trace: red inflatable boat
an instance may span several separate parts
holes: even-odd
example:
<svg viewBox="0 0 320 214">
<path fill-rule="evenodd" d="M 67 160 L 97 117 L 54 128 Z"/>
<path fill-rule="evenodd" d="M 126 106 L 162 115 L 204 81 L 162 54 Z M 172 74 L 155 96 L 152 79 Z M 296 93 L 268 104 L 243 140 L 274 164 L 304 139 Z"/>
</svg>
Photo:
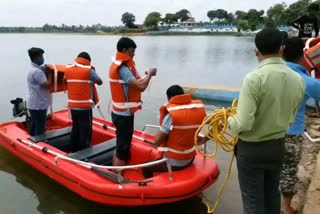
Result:
<svg viewBox="0 0 320 214">
<path fill-rule="evenodd" d="M 149 179 L 144 179 L 142 175 L 142 168 L 149 164 L 156 164 L 167 160 L 162 160 L 145 164 L 149 160 L 162 157 L 162 153 L 157 148 L 147 143 L 154 140 L 154 136 L 139 131 L 135 131 L 131 149 L 131 155 L 132 159 L 127 167 L 117 169 L 124 173 L 114 173 L 112 170 L 112 158 L 116 143 L 114 127 L 110 122 L 97 118 L 93 118 L 93 130 L 92 143 L 90 148 L 70 154 L 70 143 L 71 121 L 67 110 L 62 110 L 48 116 L 47 131 L 44 135 L 32 137 L 28 134 L 25 122 L 11 122 L 0 125 L 0 144 L 12 153 L 44 174 L 76 193 L 89 200 L 103 204 L 125 206 L 149 205 L 173 202 L 181 200 L 195 196 L 199 194 L 211 185 L 217 180 L 219 174 L 218 165 L 213 159 L 209 159 L 197 154 L 193 165 L 182 171 L 161 173 L 155 173 L 153 177 Z"/>
</svg>

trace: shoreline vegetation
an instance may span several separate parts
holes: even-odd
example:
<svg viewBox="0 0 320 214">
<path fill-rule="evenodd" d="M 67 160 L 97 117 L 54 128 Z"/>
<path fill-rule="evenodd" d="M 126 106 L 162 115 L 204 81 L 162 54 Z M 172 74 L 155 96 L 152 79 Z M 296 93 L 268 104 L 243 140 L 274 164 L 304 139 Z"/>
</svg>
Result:
<svg viewBox="0 0 320 214">
<path fill-rule="evenodd" d="M 149 36 L 191 36 L 195 35 L 218 36 L 244 36 L 242 37 L 254 36 L 256 32 L 265 27 L 277 27 L 279 30 L 292 31 L 292 27 L 290 25 L 291 21 L 302 15 L 307 14 L 307 9 L 310 4 L 320 4 L 320 0 L 298 0 L 288 6 L 285 2 L 272 5 L 269 9 L 265 10 L 250 9 L 247 11 L 238 10 L 233 13 L 224 9 L 213 9 L 208 8 L 206 20 L 195 20 L 191 12 L 186 9 L 182 9 L 174 13 L 168 13 L 162 14 L 156 11 L 149 13 L 141 24 L 136 24 L 136 18 L 134 14 L 126 11 L 121 17 L 121 21 L 124 25 L 114 26 L 108 26 L 103 24 L 83 25 L 68 25 L 64 24 L 58 25 L 45 23 L 42 27 L 8 26 L 0 26 L 0 33 L 42 33 L 65 34 L 103 35 Z"/>
<path fill-rule="evenodd" d="M 16 32 L 0 32 L 0 34 L 67 34 L 84 35 L 88 35 L 109 36 L 114 36 L 118 35 L 129 36 L 202 36 L 225 36 L 246 37 L 251 35 L 249 34 L 243 34 L 239 32 L 186 32 L 164 31 L 132 31 L 110 32 L 83 32 L 53 31 L 49 32 L 37 31 L 28 31 L 20 32 L 14 31 Z"/>
</svg>

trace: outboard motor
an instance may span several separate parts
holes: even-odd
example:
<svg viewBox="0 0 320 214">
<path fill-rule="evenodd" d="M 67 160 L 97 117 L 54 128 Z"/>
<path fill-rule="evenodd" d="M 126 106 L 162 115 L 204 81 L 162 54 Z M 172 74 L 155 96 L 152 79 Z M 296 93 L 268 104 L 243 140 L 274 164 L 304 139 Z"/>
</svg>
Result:
<svg viewBox="0 0 320 214">
<path fill-rule="evenodd" d="M 27 106 L 25 100 L 24 102 L 22 98 L 16 98 L 15 100 L 11 100 L 11 102 L 14 106 L 13 107 L 13 114 L 14 118 L 26 116 L 25 122 L 24 120 L 22 123 L 28 130 L 30 123 L 30 119 L 31 119 L 28 114 L 27 110 Z"/>
<path fill-rule="evenodd" d="M 11 103 L 14 105 L 13 110 L 13 116 L 16 117 L 21 117 L 26 115 L 27 117 L 27 113 L 26 102 L 24 102 L 22 98 L 16 98 L 15 100 L 11 100 Z"/>
</svg>

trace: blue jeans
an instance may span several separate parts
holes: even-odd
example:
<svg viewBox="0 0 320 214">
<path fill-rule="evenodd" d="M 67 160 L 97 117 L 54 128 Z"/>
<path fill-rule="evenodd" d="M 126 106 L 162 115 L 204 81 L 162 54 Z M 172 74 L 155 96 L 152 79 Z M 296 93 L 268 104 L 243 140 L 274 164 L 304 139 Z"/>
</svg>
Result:
<svg viewBox="0 0 320 214">
<path fill-rule="evenodd" d="M 30 126 L 29 133 L 31 136 L 35 136 L 44 134 L 46 129 L 47 113 L 47 109 L 43 110 L 36 110 L 28 109 L 29 112 L 31 116 L 31 121 Z"/>
<path fill-rule="evenodd" d="M 279 189 L 280 173 L 282 165 L 285 148 L 284 147 L 284 138 L 282 139 L 259 142 L 246 142 L 239 139 L 236 149 L 236 153 L 238 172 L 239 182 L 241 191 L 244 213 L 245 214 L 280 214 L 280 193 Z"/>
</svg>

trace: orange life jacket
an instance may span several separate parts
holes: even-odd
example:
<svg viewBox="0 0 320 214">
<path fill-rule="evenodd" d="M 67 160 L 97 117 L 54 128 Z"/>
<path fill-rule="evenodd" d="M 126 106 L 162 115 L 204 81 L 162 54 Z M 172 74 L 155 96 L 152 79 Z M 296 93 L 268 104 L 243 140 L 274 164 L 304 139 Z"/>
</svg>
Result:
<svg viewBox="0 0 320 214">
<path fill-rule="evenodd" d="M 126 99 L 124 90 L 123 86 L 124 82 L 120 77 L 118 72 L 120 67 L 123 65 L 127 66 L 131 71 L 133 75 L 136 79 L 140 79 L 135 67 L 135 62 L 126 54 L 117 51 L 116 60 L 110 65 L 109 78 L 109 82 L 111 91 L 113 110 L 118 111 L 126 111 L 129 107 L 132 113 L 134 113 L 141 109 L 142 102 L 141 101 L 141 92 L 137 90 L 129 85 L 128 96 L 128 102 Z"/>
<path fill-rule="evenodd" d="M 94 105 L 98 106 L 99 99 L 95 84 L 92 85 L 93 95 L 93 101 L 91 95 L 90 84 L 93 83 L 90 79 L 90 70 L 95 68 L 90 65 L 90 61 L 86 59 L 82 58 L 77 58 L 73 65 L 67 65 L 65 71 L 64 71 L 67 82 L 68 94 L 68 108 L 90 108 Z"/>
<path fill-rule="evenodd" d="M 49 68 L 48 76 L 51 76 L 50 89 L 50 93 L 65 91 L 67 90 L 67 85 L 65 85 L 64 80 L 64 72 L 66 68 L 66 66 L 64 65 L 46 64 L 47 68 L 48 66 Z"/>
<path fill-rule="evenodd" d="M 318 38 L 311 38 L 307 40 L 306 40 L 305 44 L 304 55 L 304 61 L 300 64 L 305 67 L 306 67 L 310 75 L 312 75 L 312 72 L 314 69 L 315 73 L 315 78 L 319 79 L 320 77 L 320 37 L 316 37 Z"/>
<path fill-rule="evenodd" d="M 192 100 L 190 94 L 183 94 L 185 95 L 180 95 L 170 98 L 169 104 L 165 105 L 160 108 L 160 125 L 162 125 L 164 117 L 169 113 L 172 118 L 172 125 L 171 130 L 169 134 L 166 147 L 159 147 L 158 150 L 165 152 L 166 157 L 178 160 L 186 160 L 195 156 L 196 154 L 194 143 L 194 136 L 196 131 L 206 116 L 206 112 L 202 101 L 198 100 Z"/>
</svg>

